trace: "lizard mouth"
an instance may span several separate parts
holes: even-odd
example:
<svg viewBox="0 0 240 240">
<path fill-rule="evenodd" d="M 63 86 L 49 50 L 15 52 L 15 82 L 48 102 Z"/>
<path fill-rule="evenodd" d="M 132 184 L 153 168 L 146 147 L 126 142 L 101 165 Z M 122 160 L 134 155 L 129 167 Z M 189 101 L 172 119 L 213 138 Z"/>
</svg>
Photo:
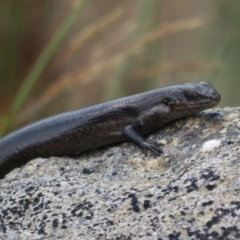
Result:
<svg viewBox="0 0 240 240">
<path fill-rule="evenodd" d="M 209 107 L 213 107 L 215 106 L 220 102 L 221 98 L 220 94 L 215 90 L 211 84 L 203 82 L 199 82 L 199 84 L 201 87 L 202 95 L 206 97 L 203 97 L 203 104 L 206 104 L 209 109 Z M 201 101 L 200 102 L 201 104 Z"/>
</svg>

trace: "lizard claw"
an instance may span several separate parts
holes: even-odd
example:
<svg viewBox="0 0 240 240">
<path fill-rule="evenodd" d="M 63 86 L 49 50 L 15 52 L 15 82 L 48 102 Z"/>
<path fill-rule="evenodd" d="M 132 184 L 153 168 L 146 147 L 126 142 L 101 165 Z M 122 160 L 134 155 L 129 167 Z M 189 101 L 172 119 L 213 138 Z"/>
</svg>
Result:
<svg viewBox="0 0 240 240">
<path fill-rule="evenodd" d="M 141 148 L 146 156 L 146 151 L 147 149 L 151 151 L 153 153 L 157 155 L 161 155 L 163 153 L 162 149 L 153 144 L 149 143 L 145 141 L 141 143 Z"/>
</svg>

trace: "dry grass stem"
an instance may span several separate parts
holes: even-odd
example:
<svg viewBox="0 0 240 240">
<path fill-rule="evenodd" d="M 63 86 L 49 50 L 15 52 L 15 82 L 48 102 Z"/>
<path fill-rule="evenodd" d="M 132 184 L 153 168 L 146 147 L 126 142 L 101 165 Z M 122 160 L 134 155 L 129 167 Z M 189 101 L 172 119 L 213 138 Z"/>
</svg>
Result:
<svg viewBox="0 0 240 240">
<path fill-rule="evenodd" d="M 153 77 L 160 74 L 166 74 L 184 72 L 194 72 L 201 71 L 216 70 L 223 69 L 223 63 L 214 61 L 203 61 L 187 60 L 189 61 L 168 62 L 157 64 L 151 67 L 138 69 L 133 70 L 130 74 L 130 77 L 136 79 L 140 79 L 144 78 Z"/>
<path fill-rule="evenodd" d="M 159 28 L 152 31 L 146 34 L 135 41 L 132 45 L 130 49 L 132 50 L 130 51 L 134 51 L 146 44 L 152 42 L 156 40 L 168 36 L 166 35 L 174 34 L 187 30 L 193 30 L 201 26 L 203 26 L 204 22 L 202 19 L 198 18 L 193 18 L 188 20 L 184 20 L 176 21 L 171 23 L 167 23 L 163 25 L 162 24 Z"/>
<path fill-rule="evenodd" d="M 90 24 L 83 29 L 69 44 L 68 57 L 69 58 L 81 48 L 87 41 L 89 39 L 95 34 L 103 29 L 108 25 L 123 15 L 125 11 L 122 7 L 118 7 L 110 13 L 103 17 L 99 19 L 95 22 Z"/>
</svg>

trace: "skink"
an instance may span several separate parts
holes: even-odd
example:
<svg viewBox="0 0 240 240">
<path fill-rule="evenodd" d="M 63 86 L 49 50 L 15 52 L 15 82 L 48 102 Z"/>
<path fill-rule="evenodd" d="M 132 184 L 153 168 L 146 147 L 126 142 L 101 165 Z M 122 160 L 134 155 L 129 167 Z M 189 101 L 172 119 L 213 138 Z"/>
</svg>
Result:
<svg viewBox="0 0 240 240">
<path fill-rule="evenodd" d="M 12 133 L 4 137 L 0 140 L 0 178 L 2 178 L 13 169 L 22 165 L 32 159 L 39 157 L 62 156 L 69 156 L 76 155 L 82 152 L 113 143 L 129 140 L 141 148 L 145 154 L 147 149 L 156 154 L 162 154 L 162 149 L 146 141 L 143 136 L 159 128 L 176 119 L 194 114 L 205 109 L 215 106 L 221 99 L 220 95 L 209 83 L 201 82 L 196 83 L 187 83 L 170 86 L 126 97 L 85 108 L 53 116 L 34 123 Z"/>
</svg>

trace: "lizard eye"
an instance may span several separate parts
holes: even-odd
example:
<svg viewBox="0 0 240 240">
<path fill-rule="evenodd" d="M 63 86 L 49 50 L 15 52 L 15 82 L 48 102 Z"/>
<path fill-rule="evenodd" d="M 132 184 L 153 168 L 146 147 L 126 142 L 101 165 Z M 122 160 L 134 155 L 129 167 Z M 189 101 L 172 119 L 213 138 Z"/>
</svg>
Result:
<svg viewBox="0 0 240 240">
<path fill-rule="evenodd" d="M 192 101 L 196 100 L 196 96 L 193 94 L 189 92 L 185 92 L 184 97 L 185 95 L 186 100 L 191 101 Z"/>
</svg>

